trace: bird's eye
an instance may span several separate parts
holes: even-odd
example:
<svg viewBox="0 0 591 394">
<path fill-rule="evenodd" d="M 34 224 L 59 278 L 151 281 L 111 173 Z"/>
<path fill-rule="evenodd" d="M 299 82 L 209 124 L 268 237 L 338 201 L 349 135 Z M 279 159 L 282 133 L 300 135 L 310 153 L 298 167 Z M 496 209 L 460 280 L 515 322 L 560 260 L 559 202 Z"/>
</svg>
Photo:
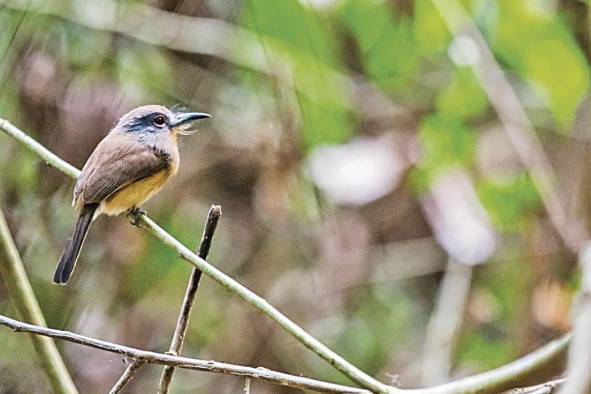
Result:
<svg viewBox="0 0 591 394">
<path fill-rule="evenodd" d="M 163 115 L 159 115 L 154 118 L 153 122 L 156 126 L 161 127 L 164 125 L 165 125 L 166 121 L 165 117 Z"/>
</svg>

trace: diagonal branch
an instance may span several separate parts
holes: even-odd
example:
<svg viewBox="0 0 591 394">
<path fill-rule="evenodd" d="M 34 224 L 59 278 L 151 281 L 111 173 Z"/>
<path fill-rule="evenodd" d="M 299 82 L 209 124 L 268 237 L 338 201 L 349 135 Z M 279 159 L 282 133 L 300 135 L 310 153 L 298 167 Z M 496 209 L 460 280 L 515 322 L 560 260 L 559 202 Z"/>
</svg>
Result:
<svg viewBox="0 0 591 394">
<path fill-rule="evenodd" d="M 129 347 L 100 340 L 65 331 L 46 328 L 25 323 L 0 315 L 0 325 L 8 327 L 17 332 L 24 332 L 51 337 L 106 351 L 123 355 L 139 362 L 174 366 L 180 368 L 248 377 L 254 379 L 263 380 L 273 384 L 289 387 L 305 389 L 318 392 L 364 394 L 371 394 L 367 390 L 329 383 L 261 368 L 255 368 L 213 361 L 209 361 L 152 352 Z M 417 394 L 471 394 L 475 393 L 490 394 L 514 387 L 514 382 L 546 365 L 564 352 L 570 340 L 570 335 L 566 335 L 521 358 L 499 368 L 432 388 L 411 390 L 400 390 L 400 393 Z"/>
<path fill-rule="evenodd" d="M 272 306 L 264 299 L 218 269 L 194 253 L 145 215 L 141 215 L 139 219 L 141 226 L 169 247 L 173 249 L 186 261 L 223 286 L 229 291 L 237 295 L 266 315 L 297 339 L 301 343 L 358 384 L 377 393 L 391 393 L 400 391 L 396 388 L 382 383 L 364 372 L 333 351 Z M 0 129 L 23 144 L 34 153 L 38 155 L 50 165 L 60 170 L 74 179 L 79 175 L 80 171 L 64 161 L 25 133 L 6 120 L 0 118 Z"/>
<path fill-rule="evenodd" d="M 248 377 L 266 381 L 273 384 L 295 388 L 310 390 L 318 392 L 333 393 L 371 394 L 367 390 L 329 383 L 261 368 L 255 368 L 213 361 L 209 361 L 169 355 L 138 349 L 117 344 L 92 338 L 66 331 L 37 326 L 22 322 L 0 315 L 0 325 L 5 326 L 16 332 L 24 332 L 51 337 L 110 352 L 120 354 L 142 363 L 169 365 L 186 369 Z"/>
<path fill-rule="evenodd" d="M 504 394 L 549 394 L 556 393 L 558 389 L 564 385 L 566 379 L 562 378 L 541 384 L 533 386 L 514 389 L 508 392 Z"/>
<path fill-rule="evenodd" d="M 18 251 L 9 230 L 1 209 L 0 210 L 0 275 L 3 279 L 17 311 L 23 319 L 39 326 L 46 326 L 46 322 L 29 281 Z M 52 389 L 57 394 L 78 394 L 77 390 L 61 356 L 53 340 L 36 336 L 31 336 L 32 342 L 42 367 L 48 378 Z"/>
<path fill-rule="evenodd" d="M 193 268 L 183 302 L 169 351 L 166 354 L 179 355 L 181 351 L 194 301 L 202 273 L 199 269 Z M 200 244 L 197 253 L 199 257 L 206 259 L 211 245 L 211 241 L 222 213 L 220 206 L 212 205 L 209 211 L 208 216 Z M 174 372 L 174 367 L 170 366 L 166 366 L 161 377 L 158 390 L 158 394 L 164 394 L 168 393 Z"/>
</svg>

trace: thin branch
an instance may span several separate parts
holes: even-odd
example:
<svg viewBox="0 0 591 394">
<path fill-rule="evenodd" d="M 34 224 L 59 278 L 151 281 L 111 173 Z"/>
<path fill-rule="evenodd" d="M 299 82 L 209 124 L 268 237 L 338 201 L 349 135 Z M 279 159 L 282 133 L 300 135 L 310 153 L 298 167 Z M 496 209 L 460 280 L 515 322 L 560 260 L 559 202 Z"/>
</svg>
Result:
<svg viewBox="0 0 591 394">
<path fill-rule="evenodd" d="M 194 301 L 202 273 L 199 269 L 193 268 L 186 291 L 169 351 L 167 353 L 173 355 L 180 355 Z M 199 248 L 196 254 L 203 259 L 207 259 L 213 236 L 222 213 L 220 206 L 212 205 L 209 211 Z M 174 367 L 170 366 L 166 366 L 161 377 L 157 393 L 164 394 L 168 393 L 174 372 Z"/>
<path fill-rule="evenodd" d="M 267 301 L 198 256 L 159 226 L 146 215 L 141 215 L 139 219 L 141 226 L 169 247 L 173 249 L 186 261 L 223 286 L 229 291 L 237 295 L 266 315 L 305 346 L 358 384 L 375 392 L 382 393 L 388 393 L 399 392 L 397 388 L 385 384 L 375 379 L 358 368 L 330 349 L 291 320 L 271 305 Z M 73 178 L 79 176 L 79 171 L 64 161 L 6 120 L 0 118 L 0 129 L 25 145 L 30 150 L 38 155 L 50 165 L 62 171 Z"/>
<path fill-rule="evenodd" d="M 563 356 L 567 349 L 571 339 L 571 335 L 567 334 L 557 339 L 552 341 L 540 348 L 510 363 L 486 372 L 454 381 L 422 391 L 418 390 L 410 390 L 411 393 L 432 394 L 472 394 L 476 393 L 483 394 L 496 394 L 503 390 L 507 390 L 513 388 L 519 380 L 528 377 L 557 359 Z"/>
<path fill-rule="evenodd" d="M 110 391 L 109 394 L 116 394 L 120 393 L 127 383 L 128 383 L 132 380 L 136 373 L 143 363 L 140 360 L 132 359 L 122 375 Z"/>
<path fill-rule="evenodd" d="M 566 382 L 566 379 L 562 378 L 558 379 L 552 381 L 537 385 L 528 387 L 518 388 L 512 390 L 504 394 L 549 394 L 556 393 L 559 388 Z"/>
<path fill-rule="evenodd" d="M 46 322 L 29 281 L 19 254 L 4 217 L 2 210 L 0 208 L 0 274 L 4 280 L 6 286 L 18 313 L 24 320 L 39 326 L 46 326 Z M 48 377 L 54 392 L 60 394 L 77 394 L 78 392 L 55 344 L 51 338 L 45 338 L 37 336 L 30 336 L 42 368 Z"/>
<path fill-rule="evenodd" d="M 8 327 L 17 332 L 26 332 L 55 338 L 106 351 L 123 355 L 146 363 L 166 365 L 171 365 L 180 368 L 248 377 L 266 381 L 273 384 L 290 387 L 310 390 L 318 392 L 339 393 L 370 394 L 367 390 L 329 383 L 261 368 L 255 368 L 213 361 L 209 361 L 145 351 L 96 339 L 65 331 L 57 330 L 25 323 L 0 315 L 0 325 Z M 531 374 L 551 362 L 564 353 L 570 340 L 570 335 L 566 335 L 545 345 L 539 349 L 513 362 L 493 370 L 428 389 L 400 390 L 401 393 L 416 394 L 491 394 L 514 387 L 516 381 Z"/>
<path fill-rule="evenodd" d="M 122 355 L 144 363 L 170 365 L 179 368 L 240 376 L 263 380 L 276 385 L 309 390 L 318 392 L 335 393 L 370 394 L 367 390 L 329 383 L 261 368 L 255 368 L 213 361 L 209 361 L 164 354 L 142 350 L 92 338 L 66 331 L 37 326 L 22 322 L 0 315 L 0 325 L 8 327 L 17 332 L 24 332 L 51 337 L 86 346 Z"/>
</svg>

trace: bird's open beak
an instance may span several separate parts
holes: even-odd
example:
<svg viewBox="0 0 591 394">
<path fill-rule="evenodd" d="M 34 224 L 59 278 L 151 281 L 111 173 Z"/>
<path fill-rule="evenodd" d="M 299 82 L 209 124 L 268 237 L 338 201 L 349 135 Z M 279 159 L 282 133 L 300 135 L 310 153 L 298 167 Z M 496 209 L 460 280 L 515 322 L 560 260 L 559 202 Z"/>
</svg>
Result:
<svg viewBox="0 0 591 394">
<path fill-rule="evenodd" d="M 175 116 L 175 121 L 171 124 L 171 128 L 180 128 L 182 129 L 190 127 L 192 123 L 198 120 L 202 119 L 206 119 L 211 117 L 208 113 L 193 112 L 189 112 L 187 113 L 180 113 Z"/>
</svg>

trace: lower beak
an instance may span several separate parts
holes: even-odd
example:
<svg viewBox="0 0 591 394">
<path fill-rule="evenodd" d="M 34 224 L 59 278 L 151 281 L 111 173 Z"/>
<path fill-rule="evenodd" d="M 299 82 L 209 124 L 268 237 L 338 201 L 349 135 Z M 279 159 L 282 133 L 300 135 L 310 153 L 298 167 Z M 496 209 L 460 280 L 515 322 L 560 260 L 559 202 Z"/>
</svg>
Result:
<svg viewBox="0 0 591 394">
<path fill-rule="evenodd" d="M 198 120 L 210 118 L 211 117 L 208 113 L 192 112 L 188 113 L 181 113 L 175 116 L 175 122 L 171 124 L 171 127 L 174 128 L 185 126 L 187 126 L 194 122 Z"/>
</svg>

